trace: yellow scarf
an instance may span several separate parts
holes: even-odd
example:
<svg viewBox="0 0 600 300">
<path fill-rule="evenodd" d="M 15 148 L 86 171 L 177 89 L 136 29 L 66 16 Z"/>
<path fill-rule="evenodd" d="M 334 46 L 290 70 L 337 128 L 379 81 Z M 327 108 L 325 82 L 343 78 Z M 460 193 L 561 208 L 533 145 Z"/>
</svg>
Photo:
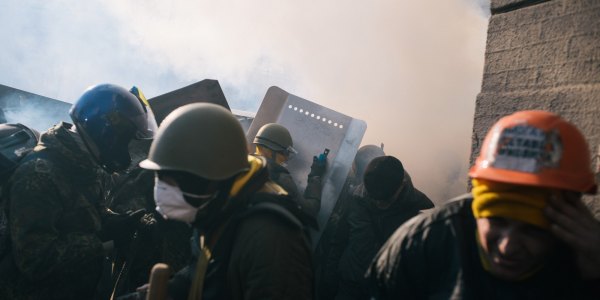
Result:
<svg viewBox="0 0 600 300">
<path fill-rule="evenodd" d="M 232 186 L 229 194 L 229 198 L 235 197 L 252 177 L 255 174 L 262 168 L 263 162 L 261 159 L 254 156 L 248 155 L 248 160 L 250 167 L 248 171 L 240 174 L 237 176 Z"/>
<path fill-rule="evenodd" d="M 550 189 L 510 184 L 478 179 L 472 179 L 473 186 L 472 193 L 473 196 L 472 209 L 475 218 L 502 217 L 513 219 L 528 223 L 545 229 L 549 229 L 549 221 L 543 213 L 543 209 L 546 205 L 547 199 L 551 196 L 554 191 Z"/>
</svg>

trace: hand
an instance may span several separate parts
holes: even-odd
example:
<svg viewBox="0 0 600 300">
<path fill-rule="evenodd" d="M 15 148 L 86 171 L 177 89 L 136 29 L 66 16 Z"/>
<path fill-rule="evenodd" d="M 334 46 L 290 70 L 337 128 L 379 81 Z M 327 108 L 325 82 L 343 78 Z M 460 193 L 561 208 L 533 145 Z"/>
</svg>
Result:
<svg viewBox="0 0 600 300">
<path fill-rule="evenodd" d="M 128 244 L 141 221 L 141 220 L 145 213 L 144 208 L 136 211 L 123 214 L 116 214 L 108 216 L 106 220 L 104 221 L 101 232 L 98 234 L 103 241 L 113 240 L 115 248 L 121 249 Z"/>
<path fill-rule="evenodd" d="M 600 279 L 600 221 L 596 220 L 590 211 L 581 200 L 581 196 L 577 193 L 571 192 L 563 192 L 561 197 L 551 197 L 545 210 L 545 212 L 551 223 L 550 229 L 553 234 L 572 248 L 576 256 L 576 262 L 583 279 Z"/>
<path fill-rule="evenodd" d="M 321 157 L 313 156 L 313 162 L 311 166 L 311 170 L 309 174 L 308 175 L 309 177 L 314 176 L 322 176 L 325 174 L 327 165 L 327 160 L 326 156 L 321 155 Z"/>
<path fill-rule="evenodd" d="M 147 283 L 141 286 L 136 288 L 136 291 L 142 293 L 147 293 L 147 292 L 149 288 L 149 283 Z"/>
</svg>

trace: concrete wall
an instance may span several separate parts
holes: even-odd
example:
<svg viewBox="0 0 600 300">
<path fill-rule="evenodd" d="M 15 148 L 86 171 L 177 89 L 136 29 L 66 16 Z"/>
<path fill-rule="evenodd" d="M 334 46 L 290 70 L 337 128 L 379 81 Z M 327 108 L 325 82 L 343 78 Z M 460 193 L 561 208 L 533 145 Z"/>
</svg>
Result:
<svg viewBox="0 0 600 300">
<path fill-rule="evenodd" d="M 488 129 L 501 117 L 518 110 L 531 109 L 540 109 L 554 112 L 573 122 L 584 132 L 593 155 L 598 154 L 600 145 L 600 0 L 555 0 L 547 1 L 491 0 L 492 15 L 489 22 L 484 71 L 481 93 L 477 96 L 472 141 L 471 163 L 478 154 L 480 145 Z M 596 215 L 600 217 L 600 204 L 593 204 Z M 593 163 L 593 167 L 598 170 L 598 158 Z M 600 198 L 596 197 L 595 202 L 600 202 Z"/>
</svg>

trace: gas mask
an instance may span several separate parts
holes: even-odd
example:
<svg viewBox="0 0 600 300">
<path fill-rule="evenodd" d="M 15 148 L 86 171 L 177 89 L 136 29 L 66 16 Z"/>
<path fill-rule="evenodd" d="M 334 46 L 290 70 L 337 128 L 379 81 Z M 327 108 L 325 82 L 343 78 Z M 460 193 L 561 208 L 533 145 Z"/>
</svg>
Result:
<svg viewBox="0 0 600 300">
<path fill-rule="evenodd" d="M 156 210 L 162 215 L 164 219 L 171 220 L 178 220 L 190 224 L 194 222 L 198 211 L 201 210 L 207 206 L 217 197 L 218 193 L 214 193 L 209 195 L 198 195 L 184 192 L 177 186 L 170 185 L 156 177 L 155 179 L 154 196 L 156 204 Z M 199 204 L 197 208 L 186 201 L 185 197 L 191 198 L 190 200 Z"/>
</svg>

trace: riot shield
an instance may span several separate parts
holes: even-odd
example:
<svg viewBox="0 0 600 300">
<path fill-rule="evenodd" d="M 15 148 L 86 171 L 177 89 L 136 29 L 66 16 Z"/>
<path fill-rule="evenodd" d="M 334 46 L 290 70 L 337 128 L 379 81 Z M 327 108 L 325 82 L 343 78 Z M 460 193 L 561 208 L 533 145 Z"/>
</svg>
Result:
<svg viewBox="0 0 600 300">
<path fill-rule="evenodd" d="M 0 84 L 0 121 L 12 123 L 22 123 L 39 131 L 42 132 L 61 121 L 65 121 L 70 122 L 69 110 L 72 104 L 6 86 Z M 228 103 L 220 86 L 217 80 L 212 80 L 206 79 L 188 86 L 148 99 L 158 125 L 171 111 L 186 104 L 201 102 L 214 103 L 230 110 Z M 5 116 L 1 120 L 1 114 Z"/>
<path fill-rule="evenodd" d="M 206 79 L 193 84 L 152 98 L 148 100 L 156 119 L 158 125 L 160 124 L 165 117 L 171 112 L 177 108 L 184 105 L 194 103 L 211 103 L 219 105 L 229 110 L 230 108 L 218 81 L 214 80 Z"/>
<path fill-rule="evenodd" d="M 245 133 L 247 133 L 250 126 L 256 114 L 256 113 L 245 111 L 240 110 L 232 109 L 232 113 L 238 120 L 242 126 L 242 129 L 243 127 Z"/>
<path fill-rule="evenodd" d="M 255 117 L 246 135 L 248 142 L 251 144 L 258 130 L 267 123 L 277 123 L 286 127 L 292 136 L 294 147 L 298 152 L 288 163 L 288 168 L 302 194 L 307 184 L 307 177 L 314 156 L 323 153 L 325 149 L 329 149 L 327 171 L 323 179 L 323 185 L 321 205 L 317 220 L 320 230 L 311 234 L 313 245 L 316 245 L 334 207 L 351 167 L 353 160 L 366 130 L 366 122 L 350 117 L 328 108 L 288 93 L 277 87 L 271 87 L 267 92 Z"/>
</svg>

